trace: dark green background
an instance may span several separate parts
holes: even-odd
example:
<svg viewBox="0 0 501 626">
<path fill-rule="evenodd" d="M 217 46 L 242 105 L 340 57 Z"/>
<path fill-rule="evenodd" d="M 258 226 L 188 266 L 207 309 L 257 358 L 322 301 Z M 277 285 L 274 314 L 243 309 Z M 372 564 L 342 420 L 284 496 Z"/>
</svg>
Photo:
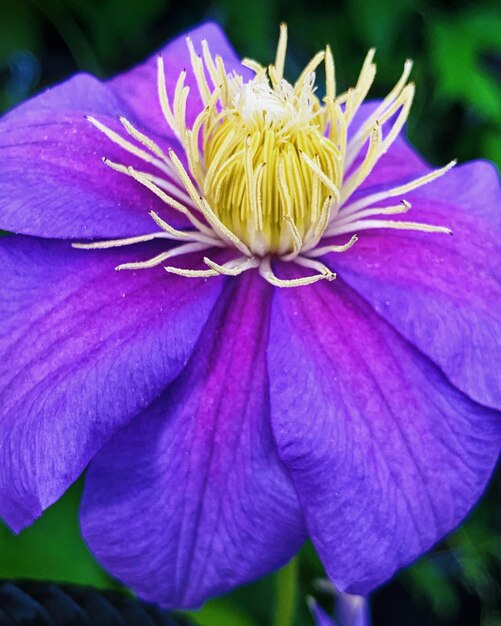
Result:
<svg viewBox="0 0 501 626">
<path fill-rule="evenodd" d="M 457 157 L 461 161 L 483 156 L 501 164 L 501 15 L 498 1 L 362 0 L 323 2 L 316 0 L 255 0 L 248 2 L 226 0 L 182 2 L 163 0 L 0 0 L 0 110 L 5 110 L 47 86 L 83 69 L 105 78 L 136 63 L 177 33 L 207 18 L 219 20 L 240 53 L 266 63 L 273 59 L 280 20 L 289 24 L 289 54 L 286 69 L 291 79 L 315 52 L 329 42 L 335 52 L 338 81 L 343 88 L 353 84 L 368 47 L 376 46 L 378 73 L 372 95 L 383 96 L 397 79 L 406 56 L 413 58 L 417 94 L 408 126 L 408 135 L 427 159 L 438 165 Z M 374 595 L 374 626 L 501 626 L 501 481 L 498 475 L 482 503 L 466 524 L 433 552 Z M 6 528 L 0 527 L 0 577 L 29 577 L 70 581 L 103 587 L 118 586 L 101 571 L 85 548 L 79 536 L 77 510 L 81 487 L 79 483 L 34 526 L 15 538 Z M 273 576 L 208 604 L 196 618 L 205 626 L 260 626 L 270 623 L 276 580 Z M 331 598 L 317 586 L 323 571 L 310 545 L 301 552 L 297 626 L 309 624 L 304 597 L 314 594 L 328 607 Z"/>
</svg>

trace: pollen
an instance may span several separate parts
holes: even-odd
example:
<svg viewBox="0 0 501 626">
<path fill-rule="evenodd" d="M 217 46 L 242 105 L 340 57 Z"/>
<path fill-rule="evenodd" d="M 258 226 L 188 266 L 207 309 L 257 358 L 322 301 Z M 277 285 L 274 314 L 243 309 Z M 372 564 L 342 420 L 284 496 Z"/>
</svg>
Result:
<svg viewBox="0 0 501 626">
<path fill-rule="evenodd" d="M 336 146 L 325 136 L 325 123 L 318 114 L 319 107 L 310 84 L 305 86 L 302 93 L 296 95 L 288 83 L 283 81 L 274 88 L 257 78 L 254 83 L 247 84 L 237 93 L 232 107 L 225 110 L 204 142 L 204 160 L 206 171 L 203 181 L 203 191 L 221 221 L 245 243 L 253 253 L 262 256 L 269 254 L 283 255 L 293 252 L 321 223 L 325 203 L 332 204 L 333 189 L 337 190 L 342 176 L 340 153 Z M 329 182 L 324 182 L 314 170 L 325 172 Z"/>
<path fill-rule="evenodd" d="M 173 95 L 167 93 L 163 57 L 158 58 L 157 86 L 159 102 L 165 121 L 180 141 L 184 156 L 171 149 L 165 153 L 155 142 L 125 119 L 120 117 L 126 137 L 89 116 L 89 121 L 113 142 L 145 163 L 145 172 L 104 158 L 105 165 L 143 185 L 171 208 L 184 214 L 192 226 L 186 230 L 176 230 L 155 213 L 150 214 L 158 230 L 140 237 L 73 245 L 82 248 L 104 248 L 163 238 L 179 242 L 152 259 L 123 264 L 116 269 L 150 268 L 186 254 L 202 253 L 205 270 L 165 265 L 166 271 L 188 277 L 227 275 L 234 276 L 256 267 L 268 282 L 281 287 L 306 285 L 322 279 L 332 280 L 336 276 L 320 259 L 330 252 L 344 252 L 355 244 L 362 231 L 380 228 L 450 233 L 449 228 L 386 217 L 406 213 L 411 207 L 404 194 L 443 175 L 455 162 L 407 183 L 350 200 L 403 129 L 414 95 L 414 84 L 407 82 L 413 63 L 406 61 L 403 73 L 389 94 L 359 126 L 356 132 L 348 134 L 349 127 L 370 89 L 376 73 L 373 49 L 368 52 L 355 87 L 337 95 L 334 59 L 329 46 L 315 55 L 293 84 L 284 78 L 287 30 L 282 24 L 274 63 L 266 67 L 246 58 L 242 62 L 254 75 L 248 80 L 235 71 L 227 72 L 222 57 L 212 55 L 207 42 L 202 41 L 198 55 L 190 39 L 186 44 L 197 86 L 186 85 L 186 71 L 180 73 Z M 294 262 L 308 274 L 295 279 L 280 279 L 273 267 L 277 261 Z M 195 86 L 204 106 L 190 126 L 185 122 L 190 92 Z M 206 255 L 222 247 L 234 250 L 233 258 L 221 265 Z M 317 95 L 316 70 L 323 63 L 326 77 L 323 98 Z M 389 198 L 399 198 L 396 205 L 385 204 Z"/>
</svg>

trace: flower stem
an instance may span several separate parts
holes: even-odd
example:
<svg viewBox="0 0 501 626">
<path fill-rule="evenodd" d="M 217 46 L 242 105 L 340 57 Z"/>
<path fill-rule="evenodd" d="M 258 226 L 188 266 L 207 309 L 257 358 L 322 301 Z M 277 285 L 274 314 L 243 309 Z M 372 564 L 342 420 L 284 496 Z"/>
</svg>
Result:
<svg viewBox="0 0 501 626">
<path fill-rule="evenodd" d="M 298 587 L 298 558 L 294 557 L 287 565 L 277 572 L 276 577 L 276 594 L 273 626 L 293 626 L 295 617 Z"/>
<path fill-rule="evenodd" d="M 337 594 L 337 602 L 336 600 L 338 623 L 342 626 L 371 626 L 369 599 L 365 597 L 341 592 Z"/>
</svg>

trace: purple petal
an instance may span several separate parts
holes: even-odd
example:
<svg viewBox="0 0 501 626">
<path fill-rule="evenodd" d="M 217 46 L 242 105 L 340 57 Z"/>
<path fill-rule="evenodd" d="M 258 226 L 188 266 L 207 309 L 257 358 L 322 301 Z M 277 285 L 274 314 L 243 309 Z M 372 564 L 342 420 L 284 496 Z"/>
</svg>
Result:
<svg viewBox="0 0 501 626">
<path fill-rule="evenodd" d="M 476 404 L 451 386 L 440 371 L 396 333 L 361 299 L 339 280 L 333 284 L 278 291 L 273 300 L 268 358 L 270 377 L 272 427 L 281 458 L 290 473 L 303 508 L 310 535 L 334 585 L 339 590 L 364 595 L 388 579 L 398 569 L 422 554 L 462 520 L 482 493 L 495 464 L 501 445 L 501 421 L 498 414 Z"/>
<path fill-rule="evenodd" d="M 116 435 L 91 464 L 87 479 L 82 515 L 83 533 L 91 549 L 104 566 L 144 598 L 177 607 L 194 607 L 210 597 L 269 572 L 289 560 L 306 536 L 295 492 L 277 456 L 269 422 L 268 378 L 265 361 L 271 288 L 254 272 L 233 281 L 212 318 L 187 368 L 158 401 Z"/>
<path fill-rule="evenodd" d="M 112 433 L 146 407 L 184 367 L 220 291 L 220 280 L 203 281 L 168 276 L 162 268 L 134 272 L 113 270 L 117 264 L 131 258 L 131 250 L 92 252 L 72 249 L 68 243 L 36 240 L 22 237 L 5 237 L 0 242 L 0 264 L 3 270 L 0 293 L 0 514 L 16 531 L 32 521 L 64 492 Z M 147 258 L 158 253 L 158 246 L 142 246 L 135 249 Z"/>
<path fill-rule="evenodd" d="M 373 170 L 357 191 L 353 195 L 349 202 L 354 201 L 370 193 L 375 193 L 384 188 L 396 186 L 404 182 L 424 175 L 430 171 L 430 166 L 417 154 L 413 148 L 403 136 L 399 136 L 392 145 L 390 150 L 381 156 Z M 352 169 L 359 166 L 366 155 L 364 150 L 355 161 Z"/>
<path fill-rule="evenodd" d="M 402 132 L 392 144 L 390 150 L 381 156 L 373 170 L 361 186 L 354 194 L 352 200 L 364 195 L 378 191 L 377 187 L 383 185 L 390 185 L 395 186 L 404 180 L 418 177 L 427 173 L 431 168 L 412 147 Z M 358 129 L 375 110 L 381 101 L 377 100 L 367 102 L 362 105 L 349 126 L 349 136 L 353 137 Z M 364 159 L 368 146 L 368 141 L 350 168 L 350 172 L 361 164 Z M 391 125 L 391 118 L 383 127 L 383 135 L 386 136 Z"/>
<path fill-rule="evenodd" d="M 49 88 L 13 109 L 3 116 L 2 123 L 17 121 L 22 121 L 27 114 L 29 116 L 36 112 L 53 114 L 53 121 L 57 121 L 57 115 L 64 113 L 79 113 L 83 116 L 92 113 L 96 115 L 115 116 L 119 114 L 131 113 L 105 83 L 88 74 L 80 73 L 61 83 Z"/>
<path fill-rule="evenodd" d="M 154 210 L 176 227 L 184 227 L 188 223 L 185 217 L 167 206 L 150 191 L 128 176 L 113 170 L 102 162 L 103 157 L 136 169 L 162 175 L 154 167 L 131 155 L 108 139 L 84 117 L 79 108 L 77 112 L 61 110 L 54 112 L 43 105 L 43 101 L 53 98 L 43 95 L 26 104 L 22 115 L 15 111 L 1 122 L 0 163 L 0 228 L 15 232 L 52 238 L 102 238 L 125 237 L 153 232 L 157 229 L 148 212 Z M 52 92 L 62 91 L 62 102 L 77 105 L 69 95 L 73 88 L 79 93 L 86 86 L 89 100 L 94 92 L 95 107 L 86 109 L 86 113 L 97 114 L 101 122 L 127 135 L 118 120 L 105 115 L 124 113 L 109 89 L 89 77 L 78 77 Z M 153 135 L 152 139 L 165 147 L 165 141 Z M 108 102 L 108 109 L 103 105 Z"/>
<path fill-rule="evenodd" d="M 180 72 L 186 71 L 186 85 L 191 86 L 187 104 L 187 122 L 190 126 L 196 117 L 204 108 L 192 68 L 186 38 L 190 38 L 197 54 L 202 54 L 201 41 L 206 40 L 213 58 L 220 56 L 228 73 L 234 70 L 246 77 L 252 77 L 253 73 L 243 66 L 221 28 L 217 24 L 208 22 L 178 37 L 165 46 L 160 52 L 164 58 L 167 93 L 172 99 Z M 157 63 L 158 53 L 131 70 L 114 78 L 108 83 L 117 95 L 122 98 L 144 124 L 157 132 L 166 126 L 159 104 L 157 88 Z"/>
<path fill-rule="evenodd" d="M 159 175 L 155 168 L 133 157 L 110 141 L 85 119 L 85 115 L 95 116 L 104 124 L 126 134 L 116 119 L 119 115 L 125 116 L 165 150 L 172 145 L 180 157 L 182 150 L 162 115 L 157 88 L 157 57 L 153 56 L 143 64 L 113 79 L 105 84 L 87 75 L 80 75 L 43 93 L 12 111 L 0 121 L 2 136 L 0 144 L 0 228 L 14 232 L 51 238 L 100 238 L 133 236 L 151 231 L 154 227 L 148 212 L 153 209 L 175 227 L 186 227 L 188 220 L 161 202 L 155 195 L 127 176 L 113 171 L 102 163 L 103 156 L 115 162 Z M 191 123 L 203 107 L 192 71 L 185 35 L 167 45 L 164 51 L 168 91 L 172 98 L 179 73 L 186 68 L 191 91 L 188 101 L 187 122 Z M 219 27 L 209 22 L 189 33 L 198 52 L 205 37 L 214 55 L 220 55 L 228 71 L 237 69 L 246 75 L 251 74 L 240 63 Z"/>
<path fill-rule="evenodd" d="M 498 372 L 501 359 L 501 316 L 501 209 L 498 177 L 493 167 L 483 162 L 475 162 L 452 171 L 443 178 L 406 196 L 413 206 L 409 220 L 447 226 L 453 229 L 454 237 L 448 235 L 384 230 L 362 233 L 358 242 L 349 252 L 330 256 L 329 265 L 402 334 L 440 367 L 452 383 L 476 401 L 497 408 L 501 407 L 501 379 Z"/>
</svg>

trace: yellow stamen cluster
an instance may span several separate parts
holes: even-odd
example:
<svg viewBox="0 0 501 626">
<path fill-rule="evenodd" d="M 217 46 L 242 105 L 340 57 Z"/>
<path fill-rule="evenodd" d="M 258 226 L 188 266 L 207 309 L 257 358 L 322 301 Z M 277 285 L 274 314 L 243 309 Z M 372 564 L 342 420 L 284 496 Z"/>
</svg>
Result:
<svg viewBox="0 0 501 626">
<path fill-rule="evenodd" d="M 315 238 L 325 229 L 334 199 L 338 199 L 343 174 L 341 150 L 325 132 L 330 126 L 339 125 L 332 114 L 335 108 L 324 109 L 315 94 L 314 70 L 325 59 L 325 53 L 317 54 L 293 86 L 283 78 L 286 43 L 286 28 L 282 26 L 276 61 L 269 69 L 247 61 L 257 75 L 245 84 L 240 76 L 227 74 L 220 58 L 213 60 L 207 45 L 203 43 L 203 60 L 196 55 L 192 43 L 188 42 L 192 65 L 205 109 L 197 118 L 191 129 L 187 128 L 184 121 L 186 91 L 184 74 L 180 76 L 171 108 L 166 95 L 161 100 L 165 116 L 183 144 L 189 159 L 190 171 L 203 195 L 222 224 L 230 231 L 255 255 L 297 255 L 307 239 Z M 334 67 L 332 61 L 328 80 L 330 89 L 334 81 Z M 212 88 L 208 84 L 206 70 L 210 76 Z"/>
<path fill-rule="evenodd" d="M 322 136 L 317 125 L 285 131 L 280 127 L 266 121 L 266 114 L 256 130 L 251 131 L 237 112 L 227 112 L 227 117 L 208 139 L 204 152 L 207 174 L 204 180 L 203 191 L 222 222 L 244 242 L 253 253 L 263 256 L 268 253 L 285 254 L 300 246 L 300 242 L 326 218 L 327 209 L 332 199 L 332 191 L 314 172 L 305 161 L 306 156 L 320 169 L 328 173 L 329 180 L 340 182 L 341 175 L 337 153 L 330 141 Z"/>
<path fill-rule="evenodd" d="M 87 118 L 112 141 L 142 160 L 155 171 L 141 171 L 104 159 L 106 165 L 142 184 L 169 206 L 187 217 L 193 228 L 177 231 L 155 213 L 150 214 L 160 231 L 135 238 L 75 245 L 82 248 L 104 248 L 163 238 L 183 243 L 151 259 L 122 265 L 117 269 L 135 269 L 152 267 L 177 256 L 219 248 L 232 248 L 237 256 L 221 265 L 205 256 L 206 269 L 186 269 L 166 265 L 167 271 L 187 276 L 237 275 L 249 269 L 258 268 L 264 278 L 276 286 L 296 286 L 336 277 L 318 258 L 330 252 L 344 252 L 356 242 L 358 231 L 379 228 L 416 230 L 427 232 L 450 232 L 447 228 L 389 219 L 385 216 L 408 212 L 410 205 L 403 197 L 395 206 L 377 206 L 378 202 L 401 195 L 444 174 L 454 163 L 400 186 L 348 202 L 399 134 L 407 118 L 414 94 L 414 86 L 407 82 L 411 67 L 410 61 L 406 62 L 402 75 L 388 95 L 348 141 L 348 127 L 366 96 L 375 77 L 374 50 L 368 53 L 355 87 L 337 96 L 333 55 L 329 47 L 315 55 L 293 85 L 283 78 L 287 40 L 287 28 L 282 24 L 275 62 L 267 68 L 247 58 L 242 63 L 254 72 L 254 77 L 246 82 L 240 74 L 227 72 L 221 57 L 213 57 L 206 42 L 202 42 L 200 56 L 196 53 L 191 40 L 186 41 L 203 108 L 190 127 L 185 121 L 190 87 L 185 85 L 186 71 L 180 74 L 171 100 L 167 92 L 163 59 L 159 57 L 157 85 L 160 105 L 167 123 L 177 136 L 185 152 L 188 169 L 172 149 L 167 154 L 151 139 L 125 119 L 120 118 L 129 140 L 92 118 Z M 275 275 L 272 261 L 277 258 L 295 263 L 314 272 L 303 278 L 284 280 Z M 320 102 L 315 93 L 315 71 L 322 62 L 325 66 L 326 80 L 325 96 Z M 332 243 L 333 236 L 351 234 L 346 243 Z"/>
</svg>

